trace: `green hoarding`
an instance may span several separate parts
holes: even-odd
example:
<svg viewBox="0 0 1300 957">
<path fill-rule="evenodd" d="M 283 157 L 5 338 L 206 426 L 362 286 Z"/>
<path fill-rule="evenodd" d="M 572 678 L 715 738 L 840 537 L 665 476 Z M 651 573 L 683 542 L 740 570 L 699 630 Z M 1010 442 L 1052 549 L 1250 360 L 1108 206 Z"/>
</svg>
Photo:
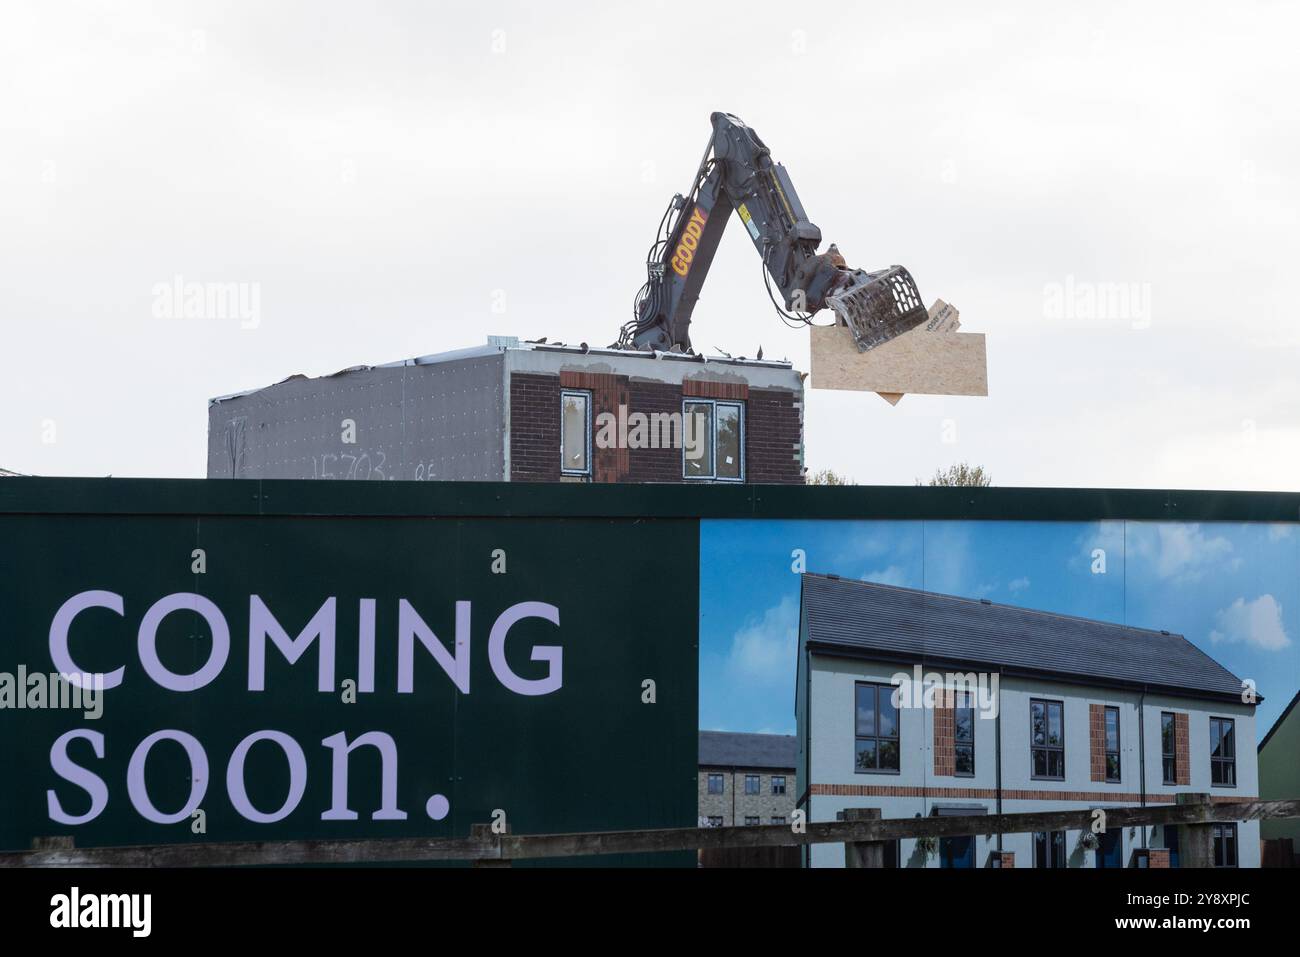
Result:
<svg viewBox="0 0 1300 957">
<path fill-rule="evenodd" d="M 515 834 L 695 825 L 699 678 L 700 519 L 1098 520 L 1296 522 L 1300 495 L 1177 491 L 847 487 L 528 485 L 492 483 L 362 483 L 20 478 L 0 480 L 0 849 L 26 849 L 36 837 L 71 835 L 79 846 L 365 837 L 457 837 L 503 813 Z M 58 670 L 116 675 L 122 680 L 102 694 L 102 716 L 89 718 L 76 707 L 28 707 L 42 676 Z M 731 588 L 771 599 L 758 580 L 742 572 Z"/>
<path fill-rule="evenodd" d="M 381 516 L 359 514 L 259 515 L 215 503 L 234 483 L 191 483 L 188 502 L 164 504 L 155 514 L 95 507 L 66 495 L 81 514 L 0 511 L 0 673 L 8 675 L 9 699 L 0 711 L 0 849 L 23 849 L 40 836 L 72 835 L 78 846 L 315 838 L 461 836 L 503 814 L 515 834 L 694 825 L 697 709 L 697 522 L 680 519 Z M 81 675 L 104 675 L 100 716 L 84 692 L 77 708 L 48 706 L 59 691 L 72 705 Z M 75 675 L 72 686 L 46 680 L 55 671 Z M 156 483 L 159 503 L 168 503 L 165 483 Z"/>
</svg>

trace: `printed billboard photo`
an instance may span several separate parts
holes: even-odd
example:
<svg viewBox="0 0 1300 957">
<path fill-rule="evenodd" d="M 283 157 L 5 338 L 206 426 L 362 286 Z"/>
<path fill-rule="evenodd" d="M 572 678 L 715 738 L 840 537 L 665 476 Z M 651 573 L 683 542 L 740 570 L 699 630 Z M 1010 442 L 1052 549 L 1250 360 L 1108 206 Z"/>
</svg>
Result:
<svg viewBox="0 0 1300 957">
<path fill-rule="evenodd" d="M 885 844 L 884 867 L 1178 867 L 1187 865 L 1177 826 L 1106 827 L 1106 809 L 1176 805 L 1182 795 L 1209 795 L 1213 803 L 1258 802 L 1271 782 L 1294 776 L 1295 752 L 1259 747 L 1291 712 L 1300 682 L 1300 533 L 1290 524 L 984 521 L 835 521 L 718 520 L 701 522 L 700 676 L 701 776 L 707 774 L 704 737 L 759 757 L 750 760 L 734 795 L 726 795 L 726 762 L 745 759 L 719 753 L 713 788 L 701 786 L 701 818 L 715 824 L 764 823 L 778 781 L 790 821 L 841 821 L 873 808 L 883 819 L 1093 810 L 1092 828 L 903 839 Z M 1213 867 L 1256 867 L 1285 823 L 1242 819 L 1213 824 Z M 803 866 L 844 867 L 845 845 L 812 843 L 797 850 Z"/>
</svg>

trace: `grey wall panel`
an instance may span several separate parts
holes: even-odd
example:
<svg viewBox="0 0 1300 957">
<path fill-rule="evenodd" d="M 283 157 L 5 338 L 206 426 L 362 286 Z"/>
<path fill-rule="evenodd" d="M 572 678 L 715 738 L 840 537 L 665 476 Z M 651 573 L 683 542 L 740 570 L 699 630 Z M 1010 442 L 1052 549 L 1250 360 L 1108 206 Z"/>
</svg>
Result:
<svg viewBox="0 0 1300 957">
<path fill-rule="evenodd" d="M 209 408 L 208 477 L 403 480 L 501 480 L 504 475 L 504 419 L 501 356 L 490 356 L 420 365 L 358 369 L 319 379 L 295 378 L 255 392 L 212 402 Z M 348 420 L 355 423 L 355 442 L 345 441 Z"/>
</svg>

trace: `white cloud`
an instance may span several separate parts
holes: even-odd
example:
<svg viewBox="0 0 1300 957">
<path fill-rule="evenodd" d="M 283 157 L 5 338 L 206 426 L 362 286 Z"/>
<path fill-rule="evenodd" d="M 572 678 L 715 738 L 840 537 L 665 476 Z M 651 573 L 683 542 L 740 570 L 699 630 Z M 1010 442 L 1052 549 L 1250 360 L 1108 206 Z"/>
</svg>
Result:
<svg viewBox="0 0 1300 957">
<path fill-rule="evenodd" d="M 1008 585 L 1008 590 L 1012 593 L 1016 593 L 1030 587 L 1030 581 L 1026 576 L 1012 580 Z"/>
<path fill-rule="evenodd" d="M 753 682 L 776 684 L 792 679 L 794 673 L 798 636 L 798 601 L 788 595 L 777 605 L 767 609 L 757 621 L 752 620 L 734 634 L 730 650 L 725 667 L 732 677 Z"/>
<path fill-rule="evenodd" d="M 1155 572 L 1160 579 L 1186 582 L 1198 580 L 1211 570 L 1225 566 L 1236 569 L 1241 559 L 1233 554 L 1233 544 L 1222 536 L 1206 534 L 1198 523 L 1172 523 L 1155 525 L 1153 537 L 1151 528 L 1137 524 L 1130 526 L 1136 533 L 1130 545 L 1130 554 L 1153 562 Z"/>
<path fill-rule="evenodd" d="M 1276 523 L 1268 525 L 1268 541 L 1273 542 L 1288 540 L 1292 538 L 1295 526 L 1291 524 Z"/>
<path fill-rule="evenodd" d="M 861 580 L 876 583 L 901 587 L 908 587 L 908 575 L 899 565 L 891 565 L 886 568 L 868 572 L 861 576 Z"/>
<path fill-rule="evenodd" d="M 1287 647 L 1292 643 L 1284 630 L 1281 606 L 1271 594 L 1264 594 L 1250 602 L 1240 597 L 1227 608 L 1219 611 L 1216 616 L 1216 626 L 1209 636 L 1214 643 L 1225 641 L 1245 643 L 1267 651 L 1276 651 Z"/>
</svg>

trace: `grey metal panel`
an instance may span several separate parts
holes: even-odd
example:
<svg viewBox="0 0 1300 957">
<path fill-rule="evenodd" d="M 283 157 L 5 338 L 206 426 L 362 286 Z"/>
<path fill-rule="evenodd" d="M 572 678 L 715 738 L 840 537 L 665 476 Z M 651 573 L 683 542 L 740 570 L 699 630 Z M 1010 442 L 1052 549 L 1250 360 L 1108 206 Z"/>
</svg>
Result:
<svg viewBox="0 0 1300 957">
<path fill-rule="evenodd" d="M 872 583 L 807 574 L 803 578 L 803 601 L 807 616 L 807 640 L 861 653 L 873 651 L 921 659 L 958 662 L 1147 686 L 1240 696 L 1242 682 L 1181 635 Z"/>
<path fill-rule="evenodd" d="M 698 759 L 700 766 L 788 769 L 796 767 L 797 748 L 795 735 L 785 735 L 699 731 Z"/>
<path fill-rule="evenodd" d="M 501 480 L 504 476 L 504 413 L 502 393 L 503 358 L 498 354 L 433 364 L 359 368 L 320 378 L 295 377 L 267 388 L 211 402 L 209 408 L 208 477 L 404 480 Z M 356 422 L 355 443 L 344 443 L 344 420 Z"/>
</svg>

